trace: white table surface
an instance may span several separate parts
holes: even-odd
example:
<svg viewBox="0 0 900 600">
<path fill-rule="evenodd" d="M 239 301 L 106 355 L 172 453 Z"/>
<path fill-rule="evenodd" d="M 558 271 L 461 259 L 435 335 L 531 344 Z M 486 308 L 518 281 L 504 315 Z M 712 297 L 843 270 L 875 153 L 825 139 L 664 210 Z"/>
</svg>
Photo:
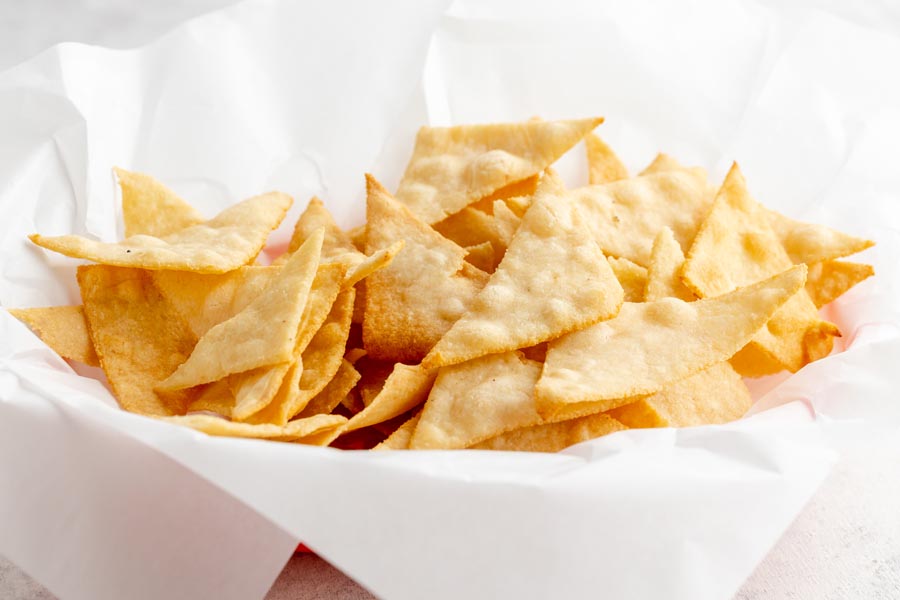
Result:
<svg viewBox="0 0 900 600">
<path fill-rule="evenodd" d="M 738 592 L 734 600 L 793 599 L 838 600 L 900 600 L 900 439 L 885 439 L 847 453 L 802 513 Z M 184 20 L 232 3 L 232 0 L 156 0 L 150 4 L 136 0 L 3 0 L 0 4 L 0 70 L 16 64 L 57 42 L 76 41 L 123 48 L 144 44 Z M 319 557 L 298 554 L 289 561 L 267 596 L 267 600 L 285 600 L 289 598 L 349 600 L 367 599 L 374 597 Z M 52 599 L 56 597 L 4 557 L 0 556 L 0 598 L 11 600 Z"/>
</svg>

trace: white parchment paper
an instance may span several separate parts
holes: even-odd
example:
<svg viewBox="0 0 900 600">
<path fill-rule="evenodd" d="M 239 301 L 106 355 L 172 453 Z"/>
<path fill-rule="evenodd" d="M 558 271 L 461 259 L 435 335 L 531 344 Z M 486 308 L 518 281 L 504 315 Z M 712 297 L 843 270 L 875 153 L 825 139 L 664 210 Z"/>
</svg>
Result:
<svg viewBox="0 0 900 600">
<path fill-rule="evenodd" d="M 708 168 L 716 181 L 738 159 L 758 200 L 792 216 L 829 224 L 879 242 L 861 258 L 875 264 L 877 275 L 835 303 L 828 314 L 843 330 L 842 351 L 791 376 L 757 382 L 754 416 L 728 426 L 623 432 L 552 455 L 464 452 L 358 453 L 248 440 L 217 439 L 119 411 L 103 384 L 77 375 L 16 320 L 0 311 L 0 551 L 62 598 L 261 598 L 300 539 L 381 598 L 729 598 L 813 493 L 842 446 L 897 430 L 900 419 L 900 266 L 899 154 L 900 124 L 900 25 L 878 5 L 860 4 L 856 9 L 697 0 L 674 7 L 656 3 L 520 2 L 343 2 L 314 4 L 253 0 L 188 23 L 153 44 L 129 52 L 63 44 L 0 76 L 0 306 L 9 307 L 78 303 L 71 262 L 29 245 L 27 233 L 82 233 L 113 240 L 122 232 L 110 166 L 152 172 L 209 215 L 246 196 L 278 188 L 298 199 L 285 225 L 272 239 L 281 241 L 311 194 L 322 196 L 344 226 L 361 222 L 364 171 L 396 185 L 419 125 L 603 114 L 602 134 L 636 171 L 660 150 Z M 585 175 L 577 151 L 560 165 L 573 186 Z"/>
</svg>

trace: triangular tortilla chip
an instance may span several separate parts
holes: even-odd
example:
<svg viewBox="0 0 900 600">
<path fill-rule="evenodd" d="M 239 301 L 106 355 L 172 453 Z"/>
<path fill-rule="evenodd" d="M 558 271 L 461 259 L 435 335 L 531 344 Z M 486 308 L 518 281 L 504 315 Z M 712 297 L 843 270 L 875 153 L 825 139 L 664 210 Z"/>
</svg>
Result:
<svg viewBox="0 0 900 600">
<path fill-rule="evenodd" d="M 511 184 L 502 188 L 470 205 L 471 207 L 489 214 L 493 213 L 494 203 L 498 200 L 502 200 L 520 216 L 524 215 L 525 209 L 527 209 L 527 198 L 534 194 L 540 179 L 540 173 L 528 178 Z M 523 203 L 526 204 L 523 208 Z"/>
<path fill-rule="evenodd" d="M 208 435 L 234 437 L 265 439 L 275 439 L 279 441 L 300 441 L 304 438 L 326 430 L 330 430 L 341 425 L 346 422 L 346 418 L 336 415 L 319 415 L 301 420 L 293 421 L 284 426 L 280 426 L 269 424 L 254 424 L 234 422 L 216 416 L 197 414 L 169 417 L 160 419 L 170 423 L 191 428 Z"/>
<path fill-rule="evenodd" d="M 422 416 L 410 444 L 412 449 L 437 448 L 444 449 L 463 448 L 510 430 L 529 426 L 543 422 L 535 407 L 534 388 L 541 372 L 541 364 L 527 359 L 516 351 L 482 357 L 463 363 L 440 369 L 434 385 L 422 411 Z"/>
<path fill-rule="evenodd" d="M 767 210 L 770 224 L 778 237 L 791 260 L 796 264 L 805 263 L 809 266 L 815 263 L 832 260 L 854 254 L 873 246 L 874 242 L 847 234 L 822 225 L 801 222 L 771 210 Z"/>
<path fill-rule="evenodd" d="M 498 224 L 491 214 L 486 213 L 471 207 L 467 207 L 461 211 L 433 225 L 434 229 L 442 235 L 462 247 L 467 247 L 486 242 L 490 242 L 496 248 L 504 250 L 508 244 L 508 240 L 504 240 L 498 228 Z"/>
<path fill-rule="evenodd" d="M 297 362 L 292 361 L 270 366 L 262 367 L 241 373 L 232 374 L 227 377 L 228 384 L 234 399 L 234 406 L 229 417 L 235 420 L 241 421 L 263 409 L 271 403 L 283 386 L 284 382 L 289 380 L 288 374 Z"/>
<path fill-rule="evenodd" d="M 675 239 L 671 229 L 664 227 L 659 233 L 654 241 L 647 273 L 646 292 L 642 301 L 652 301 L 667 297 L 672 297 L 691 302 L 697 298 L 683 283 L 680 276 L 685 260 L 684 254 L 680 245 Z"/>
<path fill-rule="evenodd" d="M 358 413 L 348 422 L 345 431 L 351 431 L 383 422 L 398 416 L 425 402 L 437 374 L 437 370 L 427 370 L 418 365 L 412 366 L 397 363 L 384 385 L 383 389 L 365 409 Z"/>
<path fill-rule="evenodd" d="M 499 262 L 496 255 L 494 247 L 491 243 L 487 241 L 477 245 L 466 247 L 466 261 L 481 270 L 487 273 L 492 273 Z"/>
<path fill-rule="evenodd" d="M 34 234 L 29 236 L 32 242 L 47 249 L 75 258 L 81 258 L 104 264 L 151 269 L 165 269 L 206 273 L 222 273 L 236 269 L 252 261 L 261 250 L 269 234 L 282 220 L 291 203 L 291 198 L 284 194 L 274 192 L 248 199 L 225 210 L 212 220 L 176 231 L 160 238 L 147 235 L 136 235 L 116 243 L 101 242 L 73 235 L 50 237 Z"/>
<path fill-rule="evenodd" d="M 715 191 L 707 182 L 705 170 L 697 168 L 675 171 L 668 171 L 622 180 L 599 186 L 589 186 L 572 190 L 572 197 L 604 252 L 612 256 L 626 258 L 642 266 L 649 264 L 653 241 L 662 227 L 669 227 L 683 248 L 689 247 L 700 225 L 711 207 Z"/>
<path fill-rule="evenodd" d="M 314 397 L 310 401 L 300 414 L 300 417 L 306 417 L 318 414 L 330 414 L 350 392 L 360 379 L 360 374 L 348 360 L 343 359 L 337 372 L 328 384 Z"/>
<path fill-rule="evenodd" d="M 233 373 L 239 373 L 260 367 L 292 361 L 298 329 L 311 285 L 317 272 L 323 235 L 321 231 L 318 235 L 314 235 L 292 257 L 261 294 L 243 310 L 230 319 L 211 328 L 200 340 L 188 360 L 157 387 L 161 390 L 176 390 L 218 380 Z"/>
<path fill-rule="evenodd" d="M 324 228 L 325 232 L 322 249 L 322 259 L 327 260 L 342 256 L 348 253 L 353 254 L 359 253 L 348 234 L 339 228 L 322 201 L 316 197 L 312 197 L 309 202 L 307 207 L 297 220 L 287 249 L 287 253 L 294 253 L 314 233 L 320 228 Z"/>
<path fill-rule="evenodd" d="M 508 451 L 557 452 L 573 445 L 628 428 L 607 414 L 599 413 L 560 422 L 532 426 L 508 432 L 471 446 L 474 449 Z"/>
<path fill-rule="evenodd" d="M 624 300 L 627 302 L 639 302 L 643 301 L 648 277 L 648 269 L 636 264 L 626 258 L 607 257 L 609 263 L 616 277 L 624 291 Z"/>
<path fill-rule="evenodd" d="M 32 331 L 53 350 L 62 357 L 96 367 L 100 364 L 90 338 L 82 306 L 55 306 L 51 307 L 16 309 L 9 309 L 10 314 L 29 326 Z"/>
<path fill-rule="evenodd" d="M 684 170 L 685 168 L 674 158 L 664 153 L 658 153 L 654 159 L 639 175 L 640 176 L 649 175 L 666 171 Z"/>
<path fill-rule="evenodd" d="M 121 190 L 125 237 L 129 238 L 135 235 L 147 235 L 161 238 L 182 229 L 202 223 L 204 219 L 200 213 L 168 188 L 151 176 L 139 173 L 130 172 L 120 168 L 113 168 Z"/>
<path fill-rule="evenodd" d="M 806 285 L 806 289 L 818 309 L 828 304 L 842 295 L 857 284 L 875 274 L 872 265 L 843 261 L 826 261 L 810 265 Z"/>
<path fill-rule="evenodd" d="M 412 157 L 395 196 L 424 222 L 430 224 L 435 223 L 508 185 L 539 174 L 602 122 L 601 118 L 567 121 L 549 121 L 480 125 L 469 125 L 444 128 L 423 127 L 419 130 Z"/>
<path fill-rule="evenodd" d="M 371 176 L 367 176 L 368 199 L 367 206 L 368 226 L 367 253 L 372 254 L 398 240 L 404 240 L 405 245 L 389 266 L 374 273 L 366 279 L 366 305 L 363 323 L 363 337 L 366 349 L 372 358 L 412 363 L 418 362 L 465 311 L 477 293 L 488 279 L 488 275 L 465 262 L 465 250 L 447 239 L 419 220 L 403 205 L 398 202 Z"/>
<path fill-rule="evenodd" d="M 783 271 L 793 264 L 769 224 L 768 212 L 751 198 L 740 170 L 735 163 L 727 176 L 712 208 L 689 251 L 682 272 L 684 283 L 700 297 L 712 297 L 755 282 Z M 839 335 L 836 327 L 821 320 L 815 306 L 804 289 L 786 303 L 754 338 L 753 343 L 734 364 L 744 376 L 759 376 L 771 367 L 771 359 L 792 372 L 830 350 L 830 336 Z M 747 353 L 766 355 L 754 361 Z M 749 368 L 755 361 L 759 366 Z"/>
<path fill-rule="evenodd" d="M 469 309 L 438 342 L 421 364 L 427 368 L 453 364 L 488 354 L 498 353 L 534 345 L 611 317 L 616 314 L 623 300 L 624 293 L 603 254 L 592 237 L 580 214 L 568 200 L 561 182 L 554 175 L 543 176 L 535 197 L 503 259 L 485 287 L 472 302 Z"/>
<path fill-rule="evenodd" d="M 589 184 L 594 185 L 600 185 L 627 178 L 629 177 L 627 169 L 612 149 L 596 134 L 590 134 L 585 137 L 586 152 L 589 172 Z"/>
<path fill-rule="evenodd" d="M 395 450 L 408 449 L 410 441 L 415 430 L 421 415 L 421 411 L 410 418 L 399 427 L 387 438 L 382 442 L 375 446 L 372 450 Z"/>
<path fill-rule="evenodd" d="M 197 341 L 191 330 L 155 286 L 150 273 L 144 270 L 98 265 L 87 265 L 78 267 L 77 276 L 91 340 L 116 398 L 125 410 L 148 415 L 162 415 L 183 414 L 192 397 L 188 391 L 162 395 L 155 392 L 154 387 L 172 373 L 191 353 Z"/>
<path fill-rule="evenodd" d="M 728 362 L 720 362 L 696 374 L 669 385 L 659 392 L 632 403 L 610 410 L 608 414 L 630 428 L 673 427 L 684 427 L 731 422 L 740 418 L 748 411 L 752 403 L 751 395 L 741 377 Z"/>
<path fill-rule="evenodd" d="M 657 392 L 665 386 L 726 360 L 746 344 L 769 319 L 773 313 L 805 284 L 806 266 L 800 265 L 769 279 L 722 296 L 688 303 L 674 298 L 667 298 L 649 303 L 625 303 L 616 317 L 563 337 L 550 343 L 544 370 L 536 388 L 537 406 L 542 415 L 552 415 L 568 405 L 591 402 L 604 411 L 628 403 L 627 398 Z"/>
</svg>

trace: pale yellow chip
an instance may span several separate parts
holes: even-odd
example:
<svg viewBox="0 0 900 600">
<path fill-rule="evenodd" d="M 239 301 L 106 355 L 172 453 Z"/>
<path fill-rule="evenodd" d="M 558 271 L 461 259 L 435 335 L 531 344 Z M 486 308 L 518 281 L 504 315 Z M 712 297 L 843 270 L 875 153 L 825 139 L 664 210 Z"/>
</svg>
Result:
<svg viewBox="0 0 900 600">
<path fill-rule="evenodd" d="M 333 378 L 341 365 L 350 328 L 355 292 L 352 288 L 338 295 L 326 319 L 302 352 L 302 374 L 292 393 L 275 400 L 259 413 L 249 419 L 253 422 L 268 422 L 283 424 L 303 410 L 307 405 Z"/>
<path fill-rule="evenodd" d="M 540 180 L 540 173 L 533 176 L 506 186 L 470 205 L 472 207 L 489 214 L 493 213 L 494 204 L 496 200 L 504 200 L 511 209 L 521 217 L 527 208 L 528 204 L 528 200 L 534 193 Z"/>
<path fill-rule="evenodd" d="M 358 260 L 354 260 L 349 262 L 346 276 L 343 283 L 343 289 L 350 288 L 377 271 L 385 268 L 392 262 L 394 258 L 402 249 L 404 245 L 404 240 L 398 240 L 392 244 L 375 252 L 370 257 L 360 253 Z"/>
<path fill-rule="evenodd" d="M 422 363 L 426 368 L 454 364 L 492 353 L 498 353 L 534 345 L 611 317 L 616 314 L 623 300 L 623 290 L 579 213 L 568 199 L 562 184 L 554 175 L 544 174 L 533 202 L 498 268 L 464 314 L 437 343 Z"/>
<path fill-rule="evenodd" d="M 694 301 L 696 297 L 693 292 L 685 286 L 681 279 L 681 272 L 685 261 L 685 257 L 681 247 L 675 239 L 671 229 L 664 227 L 659 233 L 654 241 L 647 273 L 646 291 L 643 300 L 648 302 L 667 297 L 672 297 L 687 301 Z"/>
<path fill-rule="evenodd" d="M 9 309 L 10 314 L 26 324 L 45 343 L 61 357 L 96 367 L 100 364 L 89 335 L 83 306 L 53 306 L 41 308 Z"/>
<path fill-rule="evenodd" d="M 413 366 L 397 363 L 383 388 L 370 404 L 351 418 L 346 427 L 345 431 L 351 431 L 383 422 L 398 416 L 425 402 L 431 389 L 437 374 L 436 370 L 427 370 L 418 365 Z"/>
<path fill-rule="evenodd" d="M 265 439 L 276 439 L 280 441 L 299 440 L 325 430 L 332 430 L 346 422 L 346 418 L 338 415 L 318 415 L 305 419 L 293 421 L 284 426 L 268 424 L 256 424 L 233 422 L 220 417 L 200 414 L 190 414 L 192 415 L 167 417 L 160 420 L 178 425 L 191 428 L 212 436 L 220 436 Z"/>
<path fill-rule="evenodd" d="M 402 238 L 406 244 L 389 265 L 366 278 L 366 303 L 363 324 L 363 335 L 366 351 L 375 359 L 417 363 L 463 313 L 489 277 L 465 261 L 465 250 L 442 236 L 418 219 L 404 206 L 392 198 L 379 183 L 369 176 L 367 210 L 368 220 L 367 253 L 372 254 Z"/>
<path fill-rule="evenodd" d="M 234 406 L 229 417 L 235 420 L 241 421 L 263 409 L 274 400 L 292 367 L 296 362 L 292 361 L 275 365 L 262 367 L 245 372 L 232 374 L 227 377 L 228 384 L 234 399 Z"/>
<path fill-rule="evenodd" d="M 312 416 L 316 414 L 330 414 L 350 392 L 360 379 L 361 375 L 348 360 L 344 359 L 335 375 L 321 391 L 312 398 L 300 414 L 300 417 Z"/>
<path fill-rule="evenodd" d="M 772 229 L 781 241 L 789 257 L 795 264 L 804 263 L 810 266 L 815 263 L 832 260 L 854 254 L 873 246 L 874 242 L 847 234 L 822 225 L 800 222 L 769 209 L 767 212 Z"/>
<path fill-rule="evenodd" d="M 397 199 L 406 205 L 425 223 L 435 223 L 506 186 L 539 174 L 602 122 L 602 117 L 571 121 L 549 121 L 480 125 L 468 125 L 445 128 L 424 127 L 419 130 L 413 154 L 397 191 Z"/>
<path fill-rule="evenodd" d="M 198 339 L 213 327 L 229 319 L 244 309 L 262 293 L 279 271 L 278 267 L 247 266 L 222 274 L 203 274 L 180 271 L 152 271 L 154 283 L 191 327 Z"/>
<path fill-rule="evenodd" d="M 284 194 L 273 192 L 246 200 L 227 209 L 211 220 L 176 231 L 160 238 L 147 235 L 135 235 L 116 243 L 101 242 L 73 235 L 50 237 L 34 234 L 28 237 L 35 244 L 74 258 L 81 258 L 104 264 L 157 270 L 164 269 L 208 273 L 222 273 L 236 269 L 251 262 L 261 250 L 269 234 L 282 220 L 291 203 L 291 198 Z"/>
<path fill-rule="evenodd" d="M 770 225 L 767 211 L 751 198 L 740 170 L 735 163 L 726 178 L 711 210 L 689 251 L 682 272 L 683 281 L 700 297 L 712 297 L 761 280 L 783 271 L 793 264 Z M 820 319 L 816 307 L 803 288 L 781 308 L 754 338 L 751 345 L 743 351 L 733 364 L 744 376 L 756 376 L 787 369 L 793 373 L 809 362 L 827 354 L 831 349 L 831 337 L 840 334 L 835 326 Z"/>
<path fill-rule="evenodd" d="M 589 172 L 589 183 L 593 186 L 629 178 L 629 174 L 626 167 L 612 149 L 596 134 L 590 134 L 585 137 L 586 152 Z"/>
<path fill-rule="evenodd" d="M 339 228 L 336 224 L 332 216 L 320 199 L 313 197 L 309 202 L 307 207 L 297 220 L 287 249 L 287 253 L 293 253 L 302 246 L 304 242 L 320 228 L 324 228 L 324 236 L 322 248 L 322 259 L 327 260 L 337 258 L 349 253 L 354 254 L 359 252 L 353 243 L 350 235 Z"/>
<path fill-rule="evenodd" d="M 228 379 L 226 378 L 194 389 L 190 403 L 187 408 L 186 413 L 207 412 L 211 412 L 230 419 L 235 402 L 234 396 L 230 388 Z"/>
<path fill-rule="evenodd" d="M 375 446 L 372 450 L 404 450 L 409 448 L 410 441 L 420 418 L 421 411 L 407 420 L 382 442 Z"/>
<path fill-rule="evenodd" d="M 321 229 L 319 234 L 312 237 L 291 258 L 260 295 L 235 316 L 211 328 L 200 340 L 188 359 L 164 381 L 159 384 L 158 389 L 172 391 L 218 380 L 230 374 L 291 361 L 298 330 L 312 283 L 317 271 L 323 235 Z"/>
<path fill-rule="evenodd" d="M 486 241 L 480 244 L 466 247 L 466 261 L 475 267 L 487 273 L 492 273 L 499 262 L 494 247 L 490 242 Z"/>
<path fill-rule="evenodd" d="M 700 225 L 711 207 L 715 191 L 708 183 L 704 169 L 693 168 L 676 171 L 666 171 L 618 181 L 603 185 L 579 188 L 571 191 L 575 203 L 584 216 L 598 243 L 607 255 L 626 258 L 644 267 L 649 264 L 653 241 L 662 227 L 670 227 L 682 248 L 689 247 Z"/>
<path fill-rule="evenodd" d="M 608 414 L 630 428 L 681 427 L 726 423 L 739 419 L 748 411 L 752 403 L 751 395 L 741 377 L 728 362 L 722 362 L 665 387 L 661 391 L 632 403 L 610 410 Z"/>
<path fill-rule="evenodd" d="M 191 353 L 197 341 L 191 330 L 155 286 L 150 273 L 144 270 L 100 265 L 86 265 L 78 268 L 77 275 L 90 336 L 97 355 L 116 398 L 125 410 L 148 415 L 168 415 L 184 413 L 192 398 L 188 391 L 162 395 L 155 392 L 154 387 L 171 374 Z"/>
<path fill-rule="evenodd" d="M 607 257 L 610 265 L 616 277 L 624 291 L 624 300 L 627 302 L 641 302 L 643 299 L 648 278 L 648 270 L 644 267 L 640 266 L 625 258 Z"/>
<path fill-rule="evenodd" d="M 874 270 L 871 265 L 844 261 L 827 261 L 810 265 L 807 280 L 806 289 L 818 309 L 835 300 L 856 285 L 874 274 Z"/>
<path fill-rule="evenodd" d="M 494 354 L 440 369 L 436 380 L 423 409 L 421 418 L 409 446 L 413 449 L 442 449 L 463 448 L 510 430 L 529 426 L 543 422 L 535 407 L 534 389 L 541 372 L 541 364 L 527 359 L 518 352 L 507 352 L 502 354 Z"/>
<path fill-rule="evenodd" d="M 138 235 L 147 235 L 160 238 L 186 228 L 202 223 L 204 220 L 201 214 L 171 190 L 151 176 L 118 168 L 113 168 L 121 190 L 122 206 L 126 238 Z"/>
<path fill-rule="evenodd" d="M 513 211 L 508 206 L 505 201 L 497 200 L 494 207 L 493 215 L 497 228 L 500 240 L 504 248 L 508 247 L 515 235 L 524 217 L 520 217 Z"/>
<path fill-rule="evenodd" d="M 606 414 L 599 413 L 565 421 L 538 425 L 511 431 L 471 446 L 474 449 L 509 451 L 550 452 L 557 452 L 576 444 L 626 429 L 624 425 Z"/>
<path fill-rule="evenodd" d="M 463 248 L 489 242 L 497 248 L 504 250 L 508 244 L 508 239 L 504 239 L 503 234 L 499 231 L 497 222 L 492 215 L 472 207 L 467 207 L 461 211 L 433 225 L 434 230 Z"/>
<path fill-rule="evenodd" d="M 649 175 L 666 171 L 671 171 L 684 170 L 685 168 L 674 158 L 664 153 L 659 153 L 649 165 L 639 174 L 640 176 Z"/>
<path fill-rule="evenodd" d="M 628 403 L 627 398 L 657 392 L 665 386 L 728 359 L 749 341 L 779 308 L 805 284 L 806 266 L 798 265 L 779 275 L 721 296 L 687 303 L 671 297 L 648 303 L 625 303 L 616 317 L 563 337 L 550 343 L 544 370 L 536 388 L 537 408 L 542 415 L 552 415 L 572 405 L 590 403 L 603 411 Z"/>
</svg>

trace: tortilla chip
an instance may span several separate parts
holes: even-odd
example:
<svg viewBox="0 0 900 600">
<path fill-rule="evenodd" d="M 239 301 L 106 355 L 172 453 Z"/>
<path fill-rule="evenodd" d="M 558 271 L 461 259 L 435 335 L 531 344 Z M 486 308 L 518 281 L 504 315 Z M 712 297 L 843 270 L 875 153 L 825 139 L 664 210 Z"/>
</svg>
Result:
<svg viewBox="0 0 900 600">
<path fill-rule="evenodd" d="M 647 275 L 646 291 L 643 300 L 648 302 L 667 297 L 673 297 L 689 302 L 695 300 L 696 296 L 687 288 L 681 280 L 680 274 L 684 264 L 685 258 L 681 247 L 675 239 L 671 229 L 664 227 L 657 236 L 653 244 Z"/>
<path fill-rule="evenodd" d="M 511 184 L 502 188 L 470 205 L 471 207 L 489 214 L 493 214 L 494 203 L 498 200 L 503 200 L 519 217 L 523 216 L 528 204 L 527 198 L 534 194 L 540 179 L 540 173 L 528 178 Z"/>
<path fill-rule="evenodd" d="M 642 266 L 648 266 L 654 238 L 663 227 L 669 227 L 682 248 L 689 247 L 711 206 L 715 192 L 708 183 L 704 169 L 675 170 L 622 180 L 599 186 L 589 186 L 572 190 L 571 194 L 576 205 L 581 212 L 605 254 L 628 259 Z"/>
<path fill-rule="evenodd" d="M 630 404 L 610 410 L 606 413 L 630 428 L 673 427 L 684 427 L 731 422 L 740 418 L 748 411 L 752 403 L 751 395 L 741 377 L 728 362 L 720 362 L 698 373 L 667 386 L 657 393 Z"/>
<path fill-rule="evenodd" d="M 419 130 L 413 154 L 395 197 L 425 223 L 435 223 L 506 186 L 539 174 L 602 122 L 602 117 L 572 121 L 538 122 L 461 126 L 446 128 L 423 127 Z"/>
<path fill-rule="evenodd" d="M 688 253 L 682 274 L 684 283 L 700 297 L 713 297 L 784 271 L 793 264 L 769 224 L 768 212 L 751 198 L 740 170 L 735 163 L 726 178 L 711 210 Z M 794 372 L 826 349 L 830 352 L 830 342 L 825 339 L 840 334 L 836 327 L 820 319 L 816 307 L 804 289 L 786 303 L 754 338 L 752 344 L 734 364 L 744 376 L 757 376 L 768 372 L 761 367 L 772 363 L 773 358 L 781 368 Z M 748 353 L 765 355 L 754 360 Z"/>
<path fill-rule="evenodd" d="M 819 263 L 813 263 L 809 268 L 809 272 L 805 289 L 818 309 L 828 304 L 842 295 L 857 284 L 875 274 L 872 265 L 843 261 L 826 261 Z"/>
<path fill-rule="evenodd" d="M 16 309 L 9 309 L 10 314 L 26 324 L 42 341 L 63 358 L 79 362 L 96 367 L 100 366 L 99 360 L 92 344 L 89 334 L 83 306 L 54 306 L 52 307 Z"/>
<path fill-rule="evenodd" d="M 406 207 L 394 200 L 374 178 L 367 176 L 368 196 L 367 210 L 368 218 L 367 253 L 371 254 L 401 238 L 406 244 L 388 267 L 374 273 L 366 279 L 366 304 L 363 325 L 363 338 L 367 352 L 375 359 L 414 363 L 421 359 L 463 313 L 489 276 L 465 262 L 465 250 L 447 239 L 414 217 Z"/>
<path fill-rule="evenodd" d="M 575 419 L 559 422 L 539 425 L 511 431 L 471 446 L 472 449 L 539 452 L 557 452 L 573 445 L 626 429 L 624 425 L 613 418 L 603 413 L 598 413 Z"/>
<path fill-rule="evenodd" d="M 616 317 L 551 342 L 541 378 L 536 387 L 537 408 L 542 415 L 549 416 L 574 404 L 591 403 L 593 408 L 608 410 L 627 403 L 629 397 L 654 393 L 671 383 L 682 379 L 727 359 L 744 346 L 781 306 L 805 284 L 806 266 L 799 265 L 771 278 L 721 296 L 687 303 L 672 297 L 641 304 L 625 303 Z"/>
<path fill-rule="evenodd" d="M 314 235 L 291 258 L 260 295 L 235 316 L 211 328 L 199 341 L 187 361 L 158 386 L 158 390 L 176 390 L 218 380 L 230 374 L 291 361 L 298 330 L 312 283 L 317 271 L 324 232 Z"/>
<path fill-rule="evenodd" d="M 403 240 L 399 240 L 390 245 L 375 252 L 370 257 L 359 252 L 359 259 L 347 262 L 349 267 L 342 287 L 345 289 L 352 287 L 362 280 L 368 277 L 373 273 L 386 267 L 391 263 L 394 258 L 402 249 L 404 245 Z"/>
<path fill-rule="evenodd" d="M 247 266 L 222 274 L 203 274 L 180 271 L 152 271 L 154 282 L 161 292 L 189 325 L 198 339 L 213 327 L 229 319 L 244 309 L 262 293 L 279 271 L 278 267 Z"/>
<path fill-rule="evenodd" d="M 435 224 L 433 228 L 442 235 L 462 247 L 467 247 L 489 242 L 496 248 L 505 250 L 509 239 L 504 239 L 493 216 L 471 207 L 467 207 L 461 211 Z"/>
<path fill-rule="evenodd" d="M 203 411 L 215 413 L 223 417 L 230 419 L 233 408 L 235 403 L 235 399 L 229 385 L 227 378 L 194 389 L 192 398 L 186 412 L 189 413 L 204 412 Z"/>
<path fill-rule="evenodd" d="M 301 420 L 293 421 L 284 426 L 268 424 L 254 424 L 234 422 L 216 416 L 197 414 L 168 417 L 160 419 L 170 423 L 191 428 L 211 436 L 221 436 L 263 439 L 298 440 L 325 430 L 331 430 L 346 422 L 346 418 L 336 415 L 319 415 Z"/>
<path fill-rule="evenodd" d="M 486 241 L 478 245 L 466 247 L 466 261 L 475 267 L 487 273 L 492 273 L 499 262 L 498 258 L 495 253 L 494 247 L 490 242 Z"/>
<path fill-rule="evenodd" d="M 504 248 L 508 247 L 515 235 L 520 225 L 523 218 L 519 216 L 509 208 L 505 202 L 499 200 L 495 202 L 493 214 L 500 240 Z"/>
<path fill-rule="evenodd" d="M 291 198 L 284 194 L 275 192 L 248 199 L 225 210 L 212 220 L 176 231 L 160 238 L 147 235 L 136 235 L 116 243 L 100 242 L 73 235 L 50 237 L 34 234 L 29 236 L 32 242 L 47 249 L 75 258 L 81 258 L 104 264 L 156 270 L 164 269 L 205 273 L 222 273 L 236 269 L 251 262 L 261 250 L 270 232 L 280 223 L 291 203 Z"/>
<path fill-rule="evenodd" d="M 241 421 L 263 409 L 271 403 L 282 387 L 284 382 L 290 378 L 286 377 L 296 362 L 290 361 L 271 366 L 262 367 L 242 373 L 231 374 L 227 378 L 228 384 L 234 399 L 234 406 L 229 416 L 234 420 Z"/>
<path fill-rule="evenodd" d="M 121 190 L 125 237 L 129 238 L 136 235 L 147 235 L 160 238 L 186 228 L 202 223 L 204 219 L 200 213 L 168 188 L 151 176 L 139 173 L 130 172 L 120 168 L 113 168 Z"/>
<path fill-rule="evenodd" d="M 585 137 L 586 150 L 589 172 L 589 184 L 594 185 L 600 185 L 627 178 L 629 177 L 627 169 L 612 149 L 596 134 L 590 134 Z"/>
<path fill-rule="evenodd" d="M 412 366 L 397 363 L 377 397 L 363 410 L 351 418 L 346 427 L 345 431 L 351 431 L 383 422 L 400 415 L 423 403 L 428 396 L 437 374 L 436 370 L 427 370 L 418 365 Z"/>
<path fill-rule="evenodd" d="M 649 175 L 666 171 L 670 171 L 685 170 L 685 168 L 674 158 L 664 153 L 658 153 L 654 159 L 639 175 L 640 176 Z"/>
<path fill-rule="evenodd" d="M 767 210 L 770 224 L 775 234 L 779 238 L 792 262 L 796 264 L 805 263 L 810 266 L 815 263 L 828 261 L 854 254 L 873 246 L 874 242 L 847 234 L 822 225 L 800 222 L 771 210 Z"/>
<path fill-rule="evenodd" d="M 639 302 L 643 301 L 648 278 L 648 270 L 643 267 L 623 258 L 607 257 L 612 270 L 624 291 L 624 301 L 629 302 Z"/>
<path fill-rule="evenodd" d="M 541 372 L 541 364 L 527 359 L 516 351 L 485 356 L 463 363 L 440 369 L 410 444 L 413 449 L 440 449 L 463 448 L 510 430 L 529 426 L 543 422 L 535 407 L 534 388 Z"/>
<path fill-rule="evenodd" d="M 300 414 L 300 417 L 306 417 L 318 414 L 330 414 L 351 391 L 360 379 L 361 375 L 348 360 L 344 359 L 335 375 L 321 391 L 314 397 L 310 401 Z"/>
<path fill-rule="evenodd" d="M 377 450 L 404 450 L 409 448 L 409 443 L 415 430 L 421 415 L 421 411 L 405 422 L 399 427 L 387 438 L 372 449 Z"/>
<path fill-rule="evenodd" d="M 291 393 L 275 400 L 259 413 L 248 419 L 253 422 L 269 422 L 277 424 L 283 424 L 303 410 L 314 396 L 323 390 L 335 375 L 341 365 L 350 327 L 355 291 L 351 289 L 340 293 L 334 303 L 325 321 L 302 352 L 302 375 L 294 386 Z"/>
<path fill-rule="evenodd" d="M 192 398 L 189 392 L 160 395 L 154 391 L 154 386 L 167 377 L 189 356 L 197 340 L 189 328 L 155 286 L 149 271 L 101 265 L 85 265 L 78 268 L 77 277 L 84 306 L 84 312 L 93 346 L 115 396 L 124 410 L 147 415 L 164 415 L 183 414 Z"/>
<path fill-rule="evenodd" d="M 293 253 L 302 246 L 304 242 L 320 228 L 324 228 L 324 236 L 322 248 L 322 259 L 326 260 L 340 257 L 346 254 L 358 254 L 359 252 L 353 243 L 350 235 L 339 228 L 336 224 L 332 216 L 323 203 L 318 197 L 312 197 L 309 202 L 307 207 L 297 220 L 287 249 L 287 253 Z"/>
<path fill-rule="evenodd" d="M 609 265 L 574 206 L 569 202 L 561 182 L 553 175 L 547 174 L 542 179 L 533 203 L 496 271 L 465 313 L 437 343 L 422 363 L 425 368 L 454 364 L 482 356 L 534 345 L 609 318 L 616 314 L 623 300 L 623 291 Z"/>
</svg>

